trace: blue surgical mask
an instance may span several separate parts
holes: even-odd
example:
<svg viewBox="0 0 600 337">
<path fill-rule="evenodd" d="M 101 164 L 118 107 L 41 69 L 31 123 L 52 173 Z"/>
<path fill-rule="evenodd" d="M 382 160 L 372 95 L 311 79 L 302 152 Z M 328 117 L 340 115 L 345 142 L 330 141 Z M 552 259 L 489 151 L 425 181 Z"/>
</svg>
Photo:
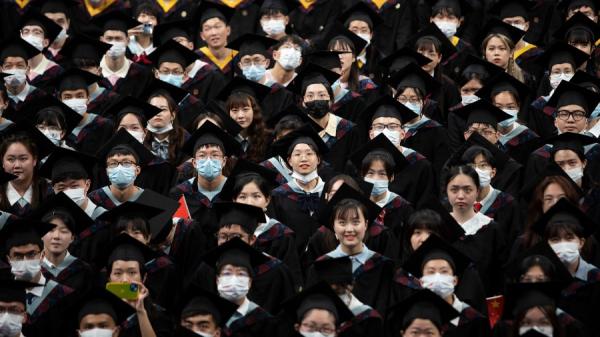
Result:
<svg viewBox="0 0 600 337">
<path fill-rule="evenodd" d="M 334 102 L 337 102 L 343 98 L 349 91 L 349 90 L 345 88 L 341 88 L 340 81 L 338 80 L 332 84 L 332 92 L 333 90 L 334 94 L 339 87 L 339 91 L 336 95 L 335 93 Z"/>
<path fill-rule="evenodd" d="M 512 125 L 517 120 L 518 110 L 516 109 L 502 109 L 505 113 L 511 116 L 511 118 L 509 118 L 498 123 L 499 126 L 503 128 L 506 128 Z"/>
<path fill-rule="evenodd" d="M 165 74 L 159 74 L 159 79 L 172 85 L 177 87 L 181 87 L 183 83 L 183 74 L 181 75 L 168 74 L 164 75 Z"/>
<path fill-rule="evenodd" d="M 408 103 L 404 104 L 405 106 L 416 114 L 419 115 L 421 114 L 421 108 L 422 108 L 421 104 L 417 103 L 406 102 Z"/>
<path fill-rule="evenodd" d="M 198 175 L 209 181 L 211 181 L 221 175 L 222 167 L 221 161 L 216 159 L 205 159 L 201 160 L 196 160 L 196 168 Z"/>
<path fill-rule="evenodd" d="M 590 118 L 590 119 L 594 119 L 600 117 L 600 104 L 598 104 L 595 108 L 593 112 L 591 113 Z"/>
<path fill-rule="evenodd" d="M 389 180 L 381 180 L 377 179 L 365 178 L 364 180 L 374 185 L 373 186 L 371 193 L 372 196 L 379 196 L 388 191 Z"/>
<path fill-rule="evenodd" d="M 121 165 L 116 166 L 118 167 L 112 168 L 107 168 L 107 174 L 109 179 L 111 183 L 116 186 L 120 189 L 124 189 L 129 186 L 133 184 L 136 178 L 135 170 L 135 166 L 128 167 L 124 167 Z"/>
<path fill-rule="evenodd" d="M 265 75 L 266 71 L 266 67 L 263 65 L 254 65 L 253 63 L 253 65 L 243 68 L 242 71 L 245 78 L 252 81 L 257 82 L 262 79 Z"/>
</svg>

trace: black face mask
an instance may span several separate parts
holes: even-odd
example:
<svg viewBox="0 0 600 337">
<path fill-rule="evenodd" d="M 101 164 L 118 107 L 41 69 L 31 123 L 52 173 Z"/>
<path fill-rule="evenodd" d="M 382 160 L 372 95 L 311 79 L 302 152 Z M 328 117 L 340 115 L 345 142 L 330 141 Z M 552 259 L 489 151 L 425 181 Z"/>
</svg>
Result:
<svg viewBox="0 0 600 337">
<path fill-rule="evenodd" d="M 330 109 L 329 105 L 330 101 L 328 100 L 312 100 L 314 101 L 306 102 L 305 104 L 306 106 L 305 111 L 312 117 L 319 119 L 323 117 L 328 113 Z"/>
</svg>

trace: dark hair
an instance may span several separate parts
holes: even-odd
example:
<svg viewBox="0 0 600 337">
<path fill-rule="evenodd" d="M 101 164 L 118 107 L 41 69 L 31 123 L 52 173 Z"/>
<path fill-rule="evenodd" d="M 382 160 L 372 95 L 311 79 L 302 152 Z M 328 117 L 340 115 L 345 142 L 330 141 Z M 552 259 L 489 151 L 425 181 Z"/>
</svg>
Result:
<svg viewBox="0 0 600 337">
<path fill-rule="evenodd" d="M 432 9 L 431 17 L 433 17 L 439 14 L 441 14 L 447 16 L 456 16 L 458 19 L 462 16 L 460 11 L 454 11 L 456 10 L 452 7 L 448 6 L 449 7 L 438 6 L 434 6 L 433 11 Z"/>
<path fill-rule="evenodd" d="M 141 3 L 135 7 L 134 16 L 136 19 L 142 14 L 146 14 L 152 16 L 154 16 L 157 20 L 158 21 L 160 17 L 158 9 L 154 6 L 149 3 Z"/>
<path fill-rule="evenodd" d="M 114 229 L 114 235 L 117 236 L 122 232 L 126 232 L 128 230 L 136 231 L 140 231 L 145 238 L 151 238 L 150 224 L 143 218 L 139 216 L 120 216 L 117 220 L 113 227 Z"/>
<path fill-rule="evenodd" d="M 444 224 L 442 218 L 437 212 L 430 209 L 422 209 L 416 211 L 410 216 L 402 233 L 399 233 L 403 239 L 402 252 L 402 256 L 403 260 L 408 258 L 414 251 L 410 242 L 411 237 L 415 230 L 420 229 L 427 230 L 433 234 L 441 236 L 442 230 Z"/>
<path fill-rule="evenodd" d="M 406 89 L 410 89 L 414 90 L 419 99 L 423 101 L 425 100 L 425 93 L 422 92 L 420 88 L 408 86 L 402 86 L 396 88 L 396 93 L 394 97 L 394 98 L 398 98 Z"/>
<path fill-rule="evenodd" d="M 487 149 L 480 146 L 471 146 L 465 151 L 461 157 L 461 161 L 467 164 L 474 163 L 477 156 L 482 155 L 487 163 L 493 168 L 497 168 L 497 163 L 495 158 L 491 152 Z"/>
<path fill-rule="evenodd" d="M 361 51 L 357 51 L 355 45 L 347 38 L 343 36 L 337 36 L 330 40 L 328 46 L 328 50 L 333 50 L 350 51 L 355 59 Z M 359 77 L 360 73 L 356 60 L 350 65 L 350 70 L 348 80 L 348 89 L 352 91 L 359 91 Z"/>
<path fill-rule="evenodd" d="M 227 113 L 230 113 L 231 109 L 236 108 L 250 107 L 253 112 L 253 119 L 246 132 L 249 139 L 250 146 L 246 155 L 246 159 L 257 162 L 262 160 L 266 151 L 268 134 L 263 118 L 261 108 L 255 97 L 244 92 L 238 91 L 234 91 L 228 98 L 225 104 Z"/>
<path fill-rule="evenodd" d="M 521 106 L 521 99 L 518 92 L 516 90 L 508 89 L 505 89 L 501 90 L 493 90 L 491 93 L 490 98 L 490 102 L 494 104 L 495 97 L 502 93 L 507 93 L 511 95 L 519 107 Z"/>
<path fill-rule="evenodd" d="M 444 187 L 447 187 L 452 180 L 459 175 L 466 175 L 470 177 L 479 191 L 480 185 L 479 177 L 475 169 L 470 166 L 466 165 L 461 165 L 459 166 L 454 166 L 450 168 L 446 176 L 444 183 Z"/>
<path fill-rule="evenodd" d="M 286 35 L 280 39 L 278 43 L 275 44 L 272 48 L 272 50 L 279 50 L 284 44 L 288 43 L 288 42 L 301 47 L 301 51 L 303 55 L 304 54 L 304 50 L 306 46 L 306 44 L 304 40 L 299 36 L 295 34 L 288 34 L 290 35 Z"/>
<path fill-rule="evenodd" d="M 442 54 L 442 43 L 436 37 L 428 35 L 429 36 L 424 36 L 419 38 L 415 43 L 414 48 L 416 51 L 423 50 L 432 50 L 439 54 Z"/>
<path fill-rule="evenodd" d="M 217 126 L 221 128 L 223 128 L 224 123 L 222 118 L 219 114 L 206 110 L 204 111 L 203 111 L 195 118 L 193 124 L 192 122 L 192 127 L 193 129 L 197 129 L 198 124 L 203 120 L 209 118 L 215 121 Z"/>
<path fill-rule="evenodd" d="M 40 221 L 48 223 L 55 219 L 58 219 L 64 223 L 70 231 L 75 227 L 75 220 L 67 210 L 62 208 L 57 208 L 43 215 Z M 73 232 L 72 235 L 76 235 Z"/>
<path fill-rule="evenodd" d="M 554 265 L 546 256 L 540 255 L 531 255 L 522 260 L 518 267 L 518 279 L 514 280 L 514 282 L 521 282 L 521 278 L 533 267 L 538 267 L 542 270 L 548 281 L 553 281 L 556 276 L 556 269 Z"/>
<path fill-rule="evenodd" d="M 105 160 L 109 160 L 107 159 L 118 155 L 124 156 L 129 155 L 133 156 L 135 160 L 137 165 L 140 165 L 140 160 L 138 155 L 130 146 L 126 145 L 118 145 L 114 147 L 106 154 Z"/>
<path fill-rule="evenodd" d="M 131 114 L 135 116 L 140 124 L 142 128 L 145 128 L 147 123 L 146 117 L 139 111 L 133 110 L 129 111 L 127 110 L 123 110 L 116 115 L 116 117 L 114 125 L 114 131 L 116 132 L 123 118 L 129 114 Z"/>
<path fill-rule="evenodd" d="M 323 191 L 325 193 L 330 193 L 330 191 L 334 184 L 341 180 L 344 183 L 348 185 L 358 191 L 362 190 L 361 189 L 359 185 L 356 181 L 355 179 L 348 175 L 344 174 L 339 174 L 331 178 L 324 184 Z"/>
<path fill-rule="evenodd" d="M 370 152 L 363 158 L 361 166 L 361 175 L 364 176 L 367 174 L 372 164 L 376 161 L 381 161 L 384 166 L 388 180 L 391 180 L 394 176 L 395 162 L 391 154 L 386 151 L 379 150 L 375 150 Z"/>
<path fill-rule="evenodd" d="M 593 48 L 595 40 L 593 34 L 588 30 L 583 28 L 577 27 L 573 27 L 575 28 L 570 29 L 566 35 L 565 40 L 570 44 L 590 44 Z"/>
<path fill-rule="evenodd" d="M 75 58 L 71 59 L 71 64 L 77 68 L 80 68 L 99 67 L 100 61 L 99 59 L 89 58 L 84 58 L 78 57 L 80 58 Z"/>
<path fill-rule="evenodd" d="M 148 99 L 148 104 L 154 98 L 164 98 L 166 101 L 170 112 L 173 118 L 173 129 L 168 132 L 169 145 L 168 146 L 168 162 L 174 165 L 178 165 L 181 152 L 184 145 L 186 136 L 185 135 L 186 131 L 179 124 L 177 116 L 178 105 L 169 92 L 163 89 L 159 89 L 151 94 Z M 150 132 L 146 135 L 145 144 L 147 147 L 151 147 L 151 138 Z"/>
<path fill-rule="evenodd" d="M 525 317 L 528 310 L 534 307 L 536 307 L 542 311 L 542 312 L 548 319 L 550 321 L 553 328 L 553 337 L 565 337 L 564 329 L 560 323 L 556 314 L 556 306 L 552 305 L 546 305 L 544 306 L 533 306 L 521 312 L 517 313 L 513 324 L 512 331 L 513 332 L 512 336 L 519 336 L 519 332 L 520 326 Z"/>
<path fill-rule="evenodd" d="M 266 15 L 268 16 L 272 16 L 276 15 L 281 14 L 285 16 L 288 16 L 288 14 L 284 9 L 276 8 L 267 8 L 265 9 L 260 11 L 260 15 L 261 17 Z"/>
<path fill-rule="evenodd" d="M 232 197 L 233 199 L 237 198 L 245 186 L 251 183 L 255 183 L 265 198 L 269 198 L 271 191 L 272 187 L 267 180 L 264 179 L 261 175 L 254 173 L 243 173 L 234 177 L 235 181 L 234 185 L 232 189 Z"/>
<path fill-rule="evenodd" d="M 47 107 L 40 109 L 36 115 L 36 125 L 43 124 L 51 126 L 57 127 L 66 132 L 67 128 L 68 128 L 65 116 L 61 110 L 57 108 L 53 107 Z"/>
<path fill-rule="evenodd" d="M 286 115 L 278 121 L 274 128 L 272 133 L 274 137 L 278 137 L 282 133 L 285 131 L 293 131 L 302 127 L 303 123 L 299 116 L 293 115 Z"/>
</svg>

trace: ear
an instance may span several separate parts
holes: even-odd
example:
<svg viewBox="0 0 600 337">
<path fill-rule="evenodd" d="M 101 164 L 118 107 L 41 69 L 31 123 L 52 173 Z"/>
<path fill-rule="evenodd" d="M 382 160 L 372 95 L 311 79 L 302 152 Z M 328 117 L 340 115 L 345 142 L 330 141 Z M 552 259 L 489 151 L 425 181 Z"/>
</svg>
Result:
<svg viewBox="0 0 600 337">
<path fill-rule="evenodd" d="M 49 39 L 43 39 L 43 44 L 44 48 L 48 47 L 50 43 Z"/>
<path fill-rule="evenodd" d="M 470 137 L 469 136 L 467 132 L 463 132 L 464 139 L 466 140 Z"/>
<path fill-rule="evenodd" d="M 300 324 L 296 323 L 294 325 L 294 329 L 295 331 L 299 331 Z"/>
<path fill-rule="evenodd" d="M 457 276 L 453 276 L 453 285 L 456 287 L 458 283 L 458 278 Z"/>
<path fill-rule="evenodd" d="M 579 238 L 579 250 L 581 250 L 585 244 L 586 240 L 585 238 Z"/>
<path fill-rule="evenodd" d="M 265 67 L 268 69 L 270 65 L 270 59 L 267 58 L 266 61 Z"/>
<path fill-rule="evenodd" d="M 289 16 L 284 16 L 284 24 L 287 26 L 289 22 Z"/>
<path fill-rule="evenodd" d="M 118 326 L 116 327 L 115 328 L 113 332 L 113 336 L 112 334 L 113 337 L 118 337 L 120 334 L 120 327 Z"/>
<path fill-rule="evenodd" d="M 492 168 L 490 176 L 492 177 L 490 178 L 494 178 L 496 174 L 497 173 L 496 168 Z"/>
<path fill-rule="evenodd" d="M 226 156 L 223 157 L 222 167 L 223 169 L 226 165 L 228 160 L 228 157 Z"/>
<path fill-rule="evenodd" d="M 229 38 L 231 31 L 231 28 L 228 24 L 226 27 L 226 33 Z"/>
<path fill-rule="evenodd" d="M 582 163 L 582 169 L 586 169 L 585 168 L 587 164 L 587 160 L 585 158 Z"/>
<path fill-rule="evenodd" d="M 138 165 L 136 165 L 136 176 L 138 176 L 141 172 L 141 167 Z"/>
<path fill-rule="evenodd" d="M 249 242 L 249 246 L 250 245 L 252 246 L 255 242 L 257 238 L 256 239 L 256 235 L 252 234 L 254 235 L 250 236 Z"/>
<path fill-rule="evenodd" d="M 529 22 L 526 22 L 525 25 L 526 30 L 528 31 L 529 27 Z"/>
</svg>

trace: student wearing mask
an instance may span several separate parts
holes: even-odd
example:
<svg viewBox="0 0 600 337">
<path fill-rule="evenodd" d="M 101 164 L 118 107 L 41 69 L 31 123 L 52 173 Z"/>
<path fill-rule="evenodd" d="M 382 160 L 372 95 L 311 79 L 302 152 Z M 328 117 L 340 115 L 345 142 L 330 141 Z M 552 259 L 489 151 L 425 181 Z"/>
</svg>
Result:
<svg viewBox="0 0 600 337">
<path fill-rule="evenodd" d="M 158 12 L 156 8 L 146 3 L 141 3 L 136 6 L 134 10 L 134 16 L 140 24 L 128 31 L 128 50 L 132 55 L 132 60 L 137 63 L 148 64 L 147 56 L 155 49 L 155 46 L 152 37 L 153 28 L 158 24 Z"/>
<path fill-rule="evenodd" d="M 61 27 L 61 30 L 48 47 L 44 50 L 44 54 L 48 59 L 57 61 L 57 62 L 61 60 L 59 53 L 62 48 L 69 37 L 69 32 L 71 29 L 71 18 L 73 12 L 69 5 L 70 4 L 68 0 L 52 0 L 44 2 L 40 9 L 40 13 L 45 16 L 56 24 Z"/>
<path fill-rule="evenodd" d="M 0 329 L 7 337 L 18 337 L 23 336 L 22 330 L 24 324 L 26 324 L 29 318 L 26 309 L 27 304 L 26 295 L 26 290 L 36 285 L 35 284 L 28 282 L 9 279 L 2 279 L 0 282 L 0 286 L 2 290 L 0 293 L 0 307 L 6 312 L 0 320 Z"/>
<path fill-rule="evenodd" d="M 267 70 L 265 74 L 267 82 L 273 82 L 285 87 L 287 87 L 297 75 L 296 70 L 300 67 L 303 62 L 303 54 L 305 47 L 305 43 L 298 35 L 287 35 L 272 47 L 273 52 L 272 57 L 274 61 L 273 67 Z"/>
<path fill-rule="evenodd" d="M 117 337 L 121 337 L 121 324 L 125 322 L 130 316 L 134 314 L 134 310 L 126 303 L 121 299 L 108 291 L 100 288 L 96 288 L 79 301 L 77 308 L 76 317 L 77 326 L 76 331 L 79 337 L 105 336 Z"/>
<path fill-rule="evenodd" d="M 554 37 L 565 42 L 592 57 L 592 59 L 586 61 L 578 68 L 591 75 L 596 75 L 596 63 L 594 59 L 596 54 L 596 42 L 600 36 L 600 27 L 593 21 L 583 13 L 574 13 L 553 35 Z"/>
<path fill-rule="evenodd" d="M 268 37 L 275 40 L 280 40 L 286 36 L 286 29 L 290 21 L 289 13 L 298 6 L 295 2 L 286 0 L 264 0 L 260 7 L 260 25 L 261 29 L 266 35 Z"/>
</svg>

